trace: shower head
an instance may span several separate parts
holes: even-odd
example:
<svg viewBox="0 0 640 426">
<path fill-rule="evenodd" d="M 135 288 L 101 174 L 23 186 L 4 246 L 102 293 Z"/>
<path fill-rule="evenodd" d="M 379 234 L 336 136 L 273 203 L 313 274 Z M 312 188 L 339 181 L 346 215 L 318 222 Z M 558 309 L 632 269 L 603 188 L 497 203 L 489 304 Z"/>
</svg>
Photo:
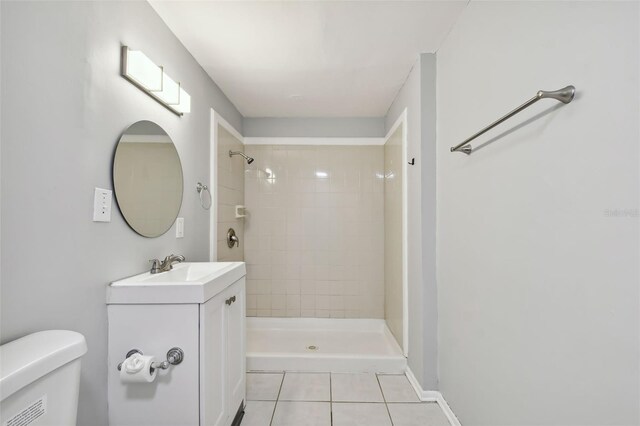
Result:
<svg viewBox="0 0 640 426">
<path fill-rule="evenodd" d="M 254 160 L 254 158 L 250 157 L 249 157 L 242 152 L 240 151 L 231 151 L 230 149 L 229 154 L 230 158 L 231 157 L 235 155 L 239 155 L 246 159 L 247 163 L 247 164 L 251 164 Z"/>
</svg>

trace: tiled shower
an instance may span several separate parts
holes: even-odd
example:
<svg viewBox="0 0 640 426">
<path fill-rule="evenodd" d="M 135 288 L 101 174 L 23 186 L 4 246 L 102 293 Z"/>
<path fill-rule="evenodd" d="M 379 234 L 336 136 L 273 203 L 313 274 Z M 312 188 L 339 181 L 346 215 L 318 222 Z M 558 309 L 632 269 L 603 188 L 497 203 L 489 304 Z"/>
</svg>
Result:
<svg viewBox="0 0 640 426">
<path fill-rule="evenodd" d="M 247 264 L 247 315 L 263 317 L 378 318 L 385 318 L 384 263 L 384 146 L 303 146 L 281 145 L 246 145 L 243 152 L 256 159 L 252 165 L 245 165 L 244 200 L 248 215 L 244 220 L 244 259 Z"/>
</svg>

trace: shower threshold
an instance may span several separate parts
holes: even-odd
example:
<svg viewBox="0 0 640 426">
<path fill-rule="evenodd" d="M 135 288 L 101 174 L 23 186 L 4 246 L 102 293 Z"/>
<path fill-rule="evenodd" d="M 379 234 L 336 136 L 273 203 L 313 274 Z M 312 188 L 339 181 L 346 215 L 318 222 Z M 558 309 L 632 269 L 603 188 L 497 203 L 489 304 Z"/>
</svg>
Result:
<svg viewBox="0 0 640 426">
<path fill-rule="evenodd" d="M 386 325 L 385 321 L 380 319 L 331 319 L 309 318 L 276 318 L 248 317 L 247 322 L 247 371 L 258 371 L 347 372 L 405 373 L 407 363 L 398 344 Z"/>
</svg>

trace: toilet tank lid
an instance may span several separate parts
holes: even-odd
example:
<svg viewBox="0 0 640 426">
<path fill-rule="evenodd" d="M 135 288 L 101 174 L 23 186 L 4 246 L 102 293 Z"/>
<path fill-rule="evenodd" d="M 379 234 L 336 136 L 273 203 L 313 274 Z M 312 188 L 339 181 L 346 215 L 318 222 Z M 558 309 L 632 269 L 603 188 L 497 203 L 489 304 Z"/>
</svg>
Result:
<svg viewBox="0 0 640 426">
<path fill-rule="evenodd" d="M 50 330 L 33 333 L 0 346 L 0 401 L 8 397 L 23 387 L 35 381 L 56 369 L 80 357 L 86 353 L 87 347 L 84 336 L 78 332 L 63 330 Z"/>
</svg>

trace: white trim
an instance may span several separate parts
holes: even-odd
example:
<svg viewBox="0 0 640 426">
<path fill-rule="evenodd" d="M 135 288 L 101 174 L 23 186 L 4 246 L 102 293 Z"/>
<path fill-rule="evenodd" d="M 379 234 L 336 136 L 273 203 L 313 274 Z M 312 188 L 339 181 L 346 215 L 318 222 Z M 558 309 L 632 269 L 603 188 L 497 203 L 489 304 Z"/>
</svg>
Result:
<svg viewBox="0 0 640 426">
<path fill-rule="evenodd" d="M 402 157 L 404 160 L 402 164 L 402 175 L 403 179 L 402 184 L 402 218 L 403 222 L 402 227 L 402 239 L 403 243 L 402 250 L 402 274 L 403 296 L 403 342 L 402 346 L 404 355 L 408 357 L 409 347 L 409 317 L 408 312 L 409 308 L 408 297 L 408 206 L 408 165 L 407 150 L 408 142 L 407 109 L 405 108 L 390 129 L 384 139 L 384 144 L 398 128 L 402 125 Z"/>
<path fill-rule="evenodd" d="M 210 219 L 209 223 L 210 227 L 209 238 L 209 260 L 213 262 L 217 261 L 217 220 L 218 210 L 217 171 L 218 167 L 217 160 L 218 134 L 218 125 L 222 126 L 241 142 L 244 144 L 244 137 L 229 123 L 219 114 L 214 109 L 210 109 L 210 154 L 209 158 L 210 166 L 210 183 L 209 187 L 212 195 L 212 201 L 210 210 Z"/>
<path fill-rule="evenodd" d="M 378 137 L 244 137 L 244 145 L 314 145 L 341 146 L 346 145 L 351 146 L 384 145 L 386 138 Z"/>
<path fill-rule="evenodd" d="M 217 122 L 218 115 L 212 108 L 210 111 L 210 153 L 209 159 L 210 171 L 210 177 L 209 181 L 210 191 L 212 195 L 212 199 L 209 216 L 209 261 L 213 262 L 217 261 L 217 215 L 218 205 L 217 198 L 218 194 L 217 187 L 217 146 L 218 136 L 217 131 L 218 127 Z"/>
<path fill-rule="evenodd" d="M 440 392 L 437 392 L 438 395 L 437 402 L 452 426 L 462 426 L 459 420 L 455 414 L 451 409 L 446 401 Z"/>
<path fill-rule="evenodd" d="M 433 391 L 424 391 L 421 386 L 411 369 L 407 365 L 406 376 L 421 401 L 430 402 L 437 402 L 437 393 L 439 392 Z"/>
<path fill-rule="evenodd" d="M 447 418 L 451 426 L 462 426 L 459 420 L 455 415 L 441 393 L 438 391 L 427 391 L 423 390 L 420 384 L 409 367 L 407 365 L 406 376 L 421 401 L 426 402 L 436 402 L 440 407 Z"/>
<path fill-rule="evenodd" d="M 228 122 L 219 114 L 216 114 L 218 123 L 221 125 L 228 131 L 237 139 L 242 143 L 245 144 L 245 138 Z"/>
</svg>

